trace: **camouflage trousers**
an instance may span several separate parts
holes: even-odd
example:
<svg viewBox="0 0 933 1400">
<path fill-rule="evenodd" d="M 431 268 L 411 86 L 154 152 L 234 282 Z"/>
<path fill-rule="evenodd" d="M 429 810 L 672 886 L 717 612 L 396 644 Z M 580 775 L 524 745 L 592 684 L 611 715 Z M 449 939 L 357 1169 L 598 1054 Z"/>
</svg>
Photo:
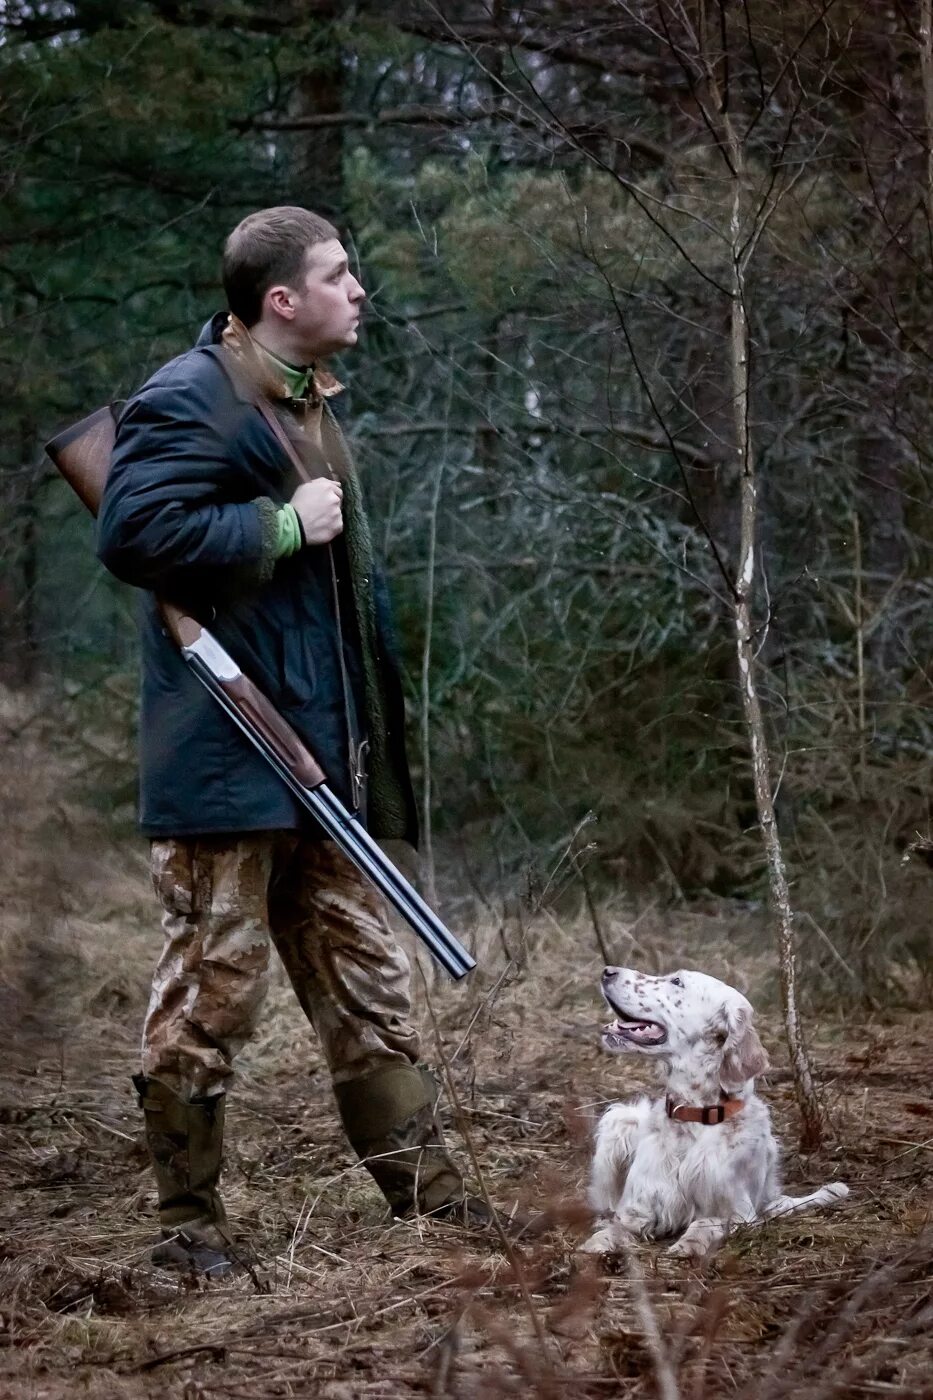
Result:
<svg viewBox="0 0 933 1400">
<path fill-rule="evenodd" d="M 143 1072 L 185 1099 L 222 1093 L 231 1078 L 235 1056 L 255 1030 L 267 986 L 272 944 L 281 958 L 304 1011 L 316 1031 L 336 1086 L 395 1064 L 415 1064 L 419 1053 L 419 1037 L 410 1020 L 410 962 L 390 932 L 382 899 L 331 842 L 306 840 L 293 832 L 276 831 L 191 839 L 156 840 L 152 843 L 150 871 L 163 911 L 164 947 L 155 971 L 142 1042 Z"/>
</svg>

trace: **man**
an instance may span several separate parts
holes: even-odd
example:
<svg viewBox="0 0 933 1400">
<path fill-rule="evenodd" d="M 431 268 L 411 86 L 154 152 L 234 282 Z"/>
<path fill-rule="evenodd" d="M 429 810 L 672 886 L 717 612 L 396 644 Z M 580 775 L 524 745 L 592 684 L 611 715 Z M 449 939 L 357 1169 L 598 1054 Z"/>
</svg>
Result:
<svg viewBox="0 0 933 1400">
<path fill-rule="evenodd" d="M 164 949 L 155 972 L 142 1043 L 142 1075 L 136 1078 L 157 1182 L 162 1237 L 154 1259 L 219 1275 L 238 1258 L 219 1193 L 225 1095 L 235 1056 L 256 1026 L 274 944 L 326 1055 L 345 1132 L 397 1215 L 425 1212 L 481 1223 L 488 1219 L 445 1150 L 435 1115 L 435 1081 L 418 1065 L 419 1039 L 410 1019 L 409 962 L 390 934 L 381 899 L 328 840 L 193 676 L 161 626 L 155 592 L 202 620 L 311 747 L 341 800 L 363 813 L 375 837 L 415 839 L 416 819 L 403 742 L 403 701 L 389 641 L 386 607 L 352 462 L 327 400 L 341 389 L 320 360 L 356 344 L 364 294 L 332 225 L 305 209 L 282 206 L 253 213 L 237 226 L 224 247 L 223 278 L 231 315 L 216 315 L 194 348 L 163 367 L 128 402 L 121 416 L 99 523 L 99 557 L 120 578 L 143 589 L 140 826 L 152 840 L 152 876 L 163 910 Z M 312 479 L 303 482 L 256 402 L 269 401 Z"/>
</svg>

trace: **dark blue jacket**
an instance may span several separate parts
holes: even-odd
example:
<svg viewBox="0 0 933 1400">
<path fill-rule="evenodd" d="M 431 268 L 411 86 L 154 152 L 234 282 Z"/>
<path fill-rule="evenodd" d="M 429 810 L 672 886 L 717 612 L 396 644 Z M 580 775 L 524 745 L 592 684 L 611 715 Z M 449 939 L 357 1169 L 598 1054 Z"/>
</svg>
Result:
<svg viewBox="0 0 933 1400">
<path fill-rule="evenodd" d="M 309 745 L 341 800 L 351 804 L 347 726 L 368 734 L 372 747 L 367 825 L 376 837 L 416 839 L 416 816 L 404 748 L 402 691 L 392 651 L 387 596 L 368 554 L 368 529 L 342 533 L 333 543 L 349 696 L 340 664 L 335 595 L 327 546 L 310 546 L 285 559 L 274 561 L 275 509 L 289 499 L 297 484 L 293 466 L 216 342 L 224 317 L 207 327 L 196 347 L 162 367 L 127 403 L 119 419 L 114 453 L 99 516 L 98 556 L 119 579 L 145 590 L 141 619 L 140 826 L 149 836 L 184 836 L 293 827 L 314 832 L 313 821 L 196 679 L 163 629 L 153 592 L 181 605 L 210 630 Z M 355 477 L 350 498 L 360 500 Z"/>
</svg>

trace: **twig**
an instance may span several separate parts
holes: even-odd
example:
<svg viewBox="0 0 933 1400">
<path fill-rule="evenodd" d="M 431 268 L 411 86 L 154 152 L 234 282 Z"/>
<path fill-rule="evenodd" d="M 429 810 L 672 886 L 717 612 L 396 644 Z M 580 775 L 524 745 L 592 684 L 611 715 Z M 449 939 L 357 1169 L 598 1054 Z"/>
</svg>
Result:
<svg viewBox="0 0 933 1400">
<path fill-rule="evenodd" d="M 575 852 L 571 852 L 571 860 L 574 868 L 580 878 L 584 893 L 584 897 L 598 949 L 604 966 L 612 965 L 613 959 L 593 897 L 591 886 L 585 869 Z"/>
<path fill-rule="evenodd" d="M 643 1330 L 643 1336 L 653 1362 L 660 1400 L 680 1400 L 680 1393 L 669 1355 L 662 1338 L 656 1315 L 647 1291 L 642 1271 L 633 1250 L 623 1242 L 623 1250 L 629 1279 L 636 1308 Z"/>
<path fill-rule="evenodd" d="M 417 964 L 434 1033 L 436 1050 L 443 1070 L 445 1082 L 463 1139 L 484 1201 L 490 1212 L 494 1227 L 517 1282 L 541 1351 L 542 1360 L 549 1366 L 547 1342 L 542 1322 L 529 1291 L 519 1256 L 505 1230 L 499 1213 L 490 1196 L 483 1171 L 478 1158 L 466 1114 L 461 1103 L 444 1047 L 426 976 L 419 956 Z"/>
<path fill-rule="evenodd" d="M 223 1360 L 228 1348 L 225 1343 L 203 1343 L 162 1353 L 129 1369 L 128 1374 L 137 1374 L 151 1371 L 163 1365 L 192 1356 L 207 1353 L 211 1354 L 215 1360 Z"/>
</svg>

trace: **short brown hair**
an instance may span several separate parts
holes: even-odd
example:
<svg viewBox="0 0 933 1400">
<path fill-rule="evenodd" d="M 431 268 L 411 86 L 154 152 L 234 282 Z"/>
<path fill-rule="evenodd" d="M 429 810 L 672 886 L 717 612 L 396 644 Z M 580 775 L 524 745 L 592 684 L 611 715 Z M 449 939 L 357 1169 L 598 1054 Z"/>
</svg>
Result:
<svg viewBox="0 0 933 1400">
<path fill-rule="evenodd" d="M 226 240 L 223 256 L 223 282 L 229 308 L 248 328 L 261 318 L 263 297 L 268 288 L 278 283 L 293 284 L 301 273 L 306 252 L 312 245 L 338 238 L 337 230 L 324 218 L 304 208 L 295 206 L 277 206 L 253 212 L 240 222 Z"/>
</svg>

